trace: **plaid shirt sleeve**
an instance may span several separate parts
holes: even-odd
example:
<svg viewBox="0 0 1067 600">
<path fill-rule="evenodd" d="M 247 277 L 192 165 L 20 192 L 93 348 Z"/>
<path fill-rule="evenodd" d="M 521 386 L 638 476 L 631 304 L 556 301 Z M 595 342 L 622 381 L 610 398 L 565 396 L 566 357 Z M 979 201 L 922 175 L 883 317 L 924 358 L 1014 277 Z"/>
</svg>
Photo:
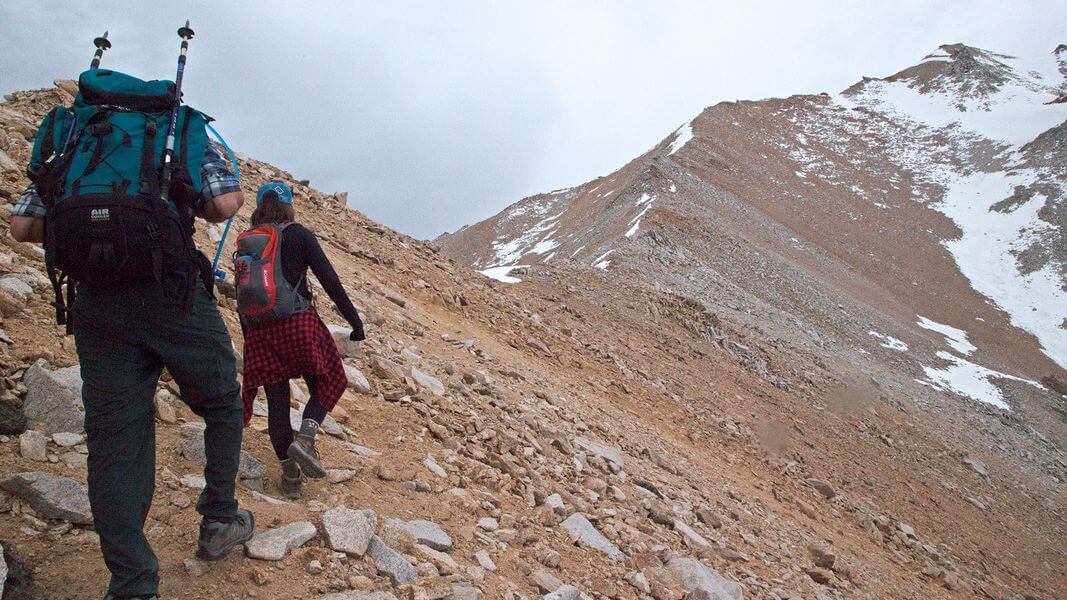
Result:
<svg viewBox="0 0 1067 600">
<path fill-rule="evenodd" d="M 200 193 L 203 200 L 208 201 L 215 197 L 240 190 L 239 182 L 230 168 L 229 162 L 224 158 L 210 141 L 205 151 L 205 156 L 201 168 L 201 177 L 202 185 Z"/>
<path fill-rule="evenodd" d="M 46 209 L 39 195 L 35 184 L 30 184 L 22 193 L 12 211 L 12 216 L 18 216 L 36 218 L 44 218 L 46 215 Z"/>
</svg>

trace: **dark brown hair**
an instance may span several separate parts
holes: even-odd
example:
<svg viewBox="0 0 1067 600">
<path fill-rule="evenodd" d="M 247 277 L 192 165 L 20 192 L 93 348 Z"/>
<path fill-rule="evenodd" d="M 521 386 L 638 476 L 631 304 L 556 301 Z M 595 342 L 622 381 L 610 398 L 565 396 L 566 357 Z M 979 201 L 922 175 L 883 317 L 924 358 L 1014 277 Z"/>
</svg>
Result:
<svg viewBox="0 0 1067 600">
<path fill-rule="evenodd" d="M 281 224 L 292 222 L 295 218 L 295 212 L 292 204 L 285 204 L 278 201 L 278 196 L 272 191 L 268 191 L 263 197 L 261 201 L 252 214 L 250 220 L 252 226 L 258 226 L 266 224 Z"/>
</svg>

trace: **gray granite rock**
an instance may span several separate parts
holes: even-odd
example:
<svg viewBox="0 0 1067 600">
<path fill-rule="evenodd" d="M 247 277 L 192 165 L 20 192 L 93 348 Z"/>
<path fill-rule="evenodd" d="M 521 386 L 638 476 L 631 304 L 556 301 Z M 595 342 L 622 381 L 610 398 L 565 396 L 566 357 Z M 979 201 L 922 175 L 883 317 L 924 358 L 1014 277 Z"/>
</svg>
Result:
<svg viewBox="0 0 1067 600">
<path fill-rule="evenodd" d="M 367 552 L 374 560 L 376 565 L 378 574 L 389 578 L 394 586 L 418 579 L 418 572 L 405 557 L 385 544 L 377 535 L 371 537 Z"/>
<path fill-rule="evenodd" d="M 673 529 L 681 533 L 688 543 L 695 546 L 708 548 L 711 547 L 711 543 L 686 523 L 676 518 L 673 523 Z"/>
<path fill-rule="evenodd" d="M 20 455 L 24 458 L 40 462 L 48 462 L 47 449 L 48 438 L 38 431 L 31 430 L 27 430 L 19 436 L 19 447 Z"/>
<path fill-rule="evenodd" d="M 608 445 L 583 437 L 578 437 L 574 440 L 576 446 L 606 461 L 613 463 L 620 468 L 624 466 L 624 454 L 620 448 Z"/>
<path fill-rule="evenodd" d="M 438 379 L 420 370 L 413 365 L 410 369 L 410 375 L 413 381 L 420 387 L 425 389 L 436 396 L 444 396 L 446 389 L 444 384 Z"/>
<path fill-rule="evenodd" d="M 546 594 L 543 598 L 543 600 L 575 600 L 580 597 L 581 593 L 580 589 L 571 585 L 564 585 L 554 590 L 556 591 Z"/>
<path fill-rule="evenodd" d="M 371 539 L 375 532 L 373 521 L 362 511 L 358 511 L 338 506 L 325 512 L 322 523 L 325 538 L 332 550 L 356 556 L 363 556 L 367 551 Z"/>
<path fill-rule="evenodd" d="M 558 515 L 563 516 L 566 514 L 566 508 L 563 500 L 560 494 L 554 493 L 545 498 L 544 505 Z"/>
<path fill-rule="evenodd" d="M 27 370 L 24 377 L 27 392 L 23 405 L 23 410 L 27 423 L 27 428 L 50 434 L 61 432 L 81 433 L 84 429 L 84 411 L 81 398 L 82 381 L 79 367 L 75 366 L 53 370 L 49 369 L 46 361 L 42 359 L 38 361 Z"/>
<path fill-rule="evenodd" d="M 206 481 L 203 475 L 195 474 L 188 474 L 180 477 L 180 484 L 184 487 L 194 490 L 203 490 L 206 486 Z"/>
<path fill-rule="evenodd" d="M 281 560 L 292 550 L 301 546 L 316 536 L 317 531 L 315 525 L 309 522 L 303 521 L 289 524 L 257 534 L 245 545 L 247 555 L 252 558 L 264 560 Z"/>
<path fill-rule="evenodd" d="M 85 441 L 85 437 L 81 434 L 68 432 L 58 432 L 52 435 L 52 441 L 59 446 L 64 448 L 76 446 Z"/>
<path fill-rule="evenodd" d="M 452 594 L 447 600 L 485 600 L 485 594 L 479 589 L 466 581 L 462 581 L 453 584 L 452 589 Z"/>
<path fill-rule="evenodd" d="M 743 589 L 740 584 L 727 580 L 717 571 L 692 558 L 679 558 L 672 558 L 666 565 L 668 569 L 679 581 L 682 587 L 688 594 L 709 600 L 743 600 Z"/>
<path fill-rule="evenodd" d="M 8 275 L 0 279 L 0 289 L 6 292 L 14 298 L 24 303 L 29 297 L 33 295 L 34 291 L 32 286 L 22 279 L 13 275 Z"/>
<path fill-rule="evenodd" d="M 345 364 L 344 367 L 348 383 L 348 387 L 358 393 L 366 395 L 371 394 L 372 388 L 369 381 L 361 371 L 355 367 Z"/>
<path fill-rule="evenodd" d="M 434 522 L 426 520 L 417 520 L 407 521 L 391 519 L 390 524 L 403 528 L 408 531 L 415 537 L 416 541 L 435 550 L 442 551 L 447 551 L 451 549 L 453 545 L 453 541 L 450 535 Z"/>
<path fill-rule="evenodd" d="M 342 357 L 347 358 L 353 358 L 360 355 L 360 343 L 349 339 L 352 331 L 351 329 L 330 324 L 328 328 Z"/>
<path fill-rule="evenodd" d="M 79 525 L 91 525 L 93 521 L 86 489 L 83 485 L 69 478 L 56 476 L 46 472 L 25 472 L 11 475 L 0 481 L 0 489 L 20 498 L 29 504 L 41 519 L 63 519 Z"/>
<path fill-rule="evenodd" d="M 601 551 L 617 562 L 623 562 L 626 555 L 609 540 L 581 513 L 575 513 L 562 522 L 561 526 L 578 542 L 585 546 Z"/>
</svg>

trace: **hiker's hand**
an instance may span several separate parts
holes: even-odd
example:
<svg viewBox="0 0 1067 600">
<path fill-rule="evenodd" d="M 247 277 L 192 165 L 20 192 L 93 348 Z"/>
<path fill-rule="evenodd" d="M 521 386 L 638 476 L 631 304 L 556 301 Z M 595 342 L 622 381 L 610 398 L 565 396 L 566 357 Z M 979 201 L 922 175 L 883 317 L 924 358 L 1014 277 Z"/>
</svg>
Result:
<svg viewBox="0 0 1067 600">
<path fill-rule="evenodd" d="M 235 215 L 244 203 L 243 192 L 236 191 L 216 196 L 206 201 L 196 213 L 200 217 L 210 222 L 215 223 L 223 222 Z"/>
<path fill-rule="evenodd" d="M 20 242 L 43 242 L 44 234 L 44 223 L 43 219 L 32 217 L 15 215 L 11 217 L 9 230 L 12 238 Z"/>
</svg>

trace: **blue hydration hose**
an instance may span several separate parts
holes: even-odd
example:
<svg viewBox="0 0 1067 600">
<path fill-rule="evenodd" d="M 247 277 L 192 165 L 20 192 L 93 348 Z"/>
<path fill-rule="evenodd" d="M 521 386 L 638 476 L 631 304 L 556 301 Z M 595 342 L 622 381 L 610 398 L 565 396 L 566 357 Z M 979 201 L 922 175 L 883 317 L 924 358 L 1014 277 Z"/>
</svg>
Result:
<svg viewBox="0 0 1067 600">
<path fill-rule="evenodd" d="M 218 264 L 224 244 L 232 223 L 232 217 L 226 221 L 225 227 L 212 263 L 212 270 L 215 277 L 219 279 L 225 279 L 225 273 L 218 269 Z M 239 166 L 234 153 L 219 133 L 207 122 L 206 127 L 227 152 L 234 171 L 235 177 L 240 180 Z"/>
</svg>

